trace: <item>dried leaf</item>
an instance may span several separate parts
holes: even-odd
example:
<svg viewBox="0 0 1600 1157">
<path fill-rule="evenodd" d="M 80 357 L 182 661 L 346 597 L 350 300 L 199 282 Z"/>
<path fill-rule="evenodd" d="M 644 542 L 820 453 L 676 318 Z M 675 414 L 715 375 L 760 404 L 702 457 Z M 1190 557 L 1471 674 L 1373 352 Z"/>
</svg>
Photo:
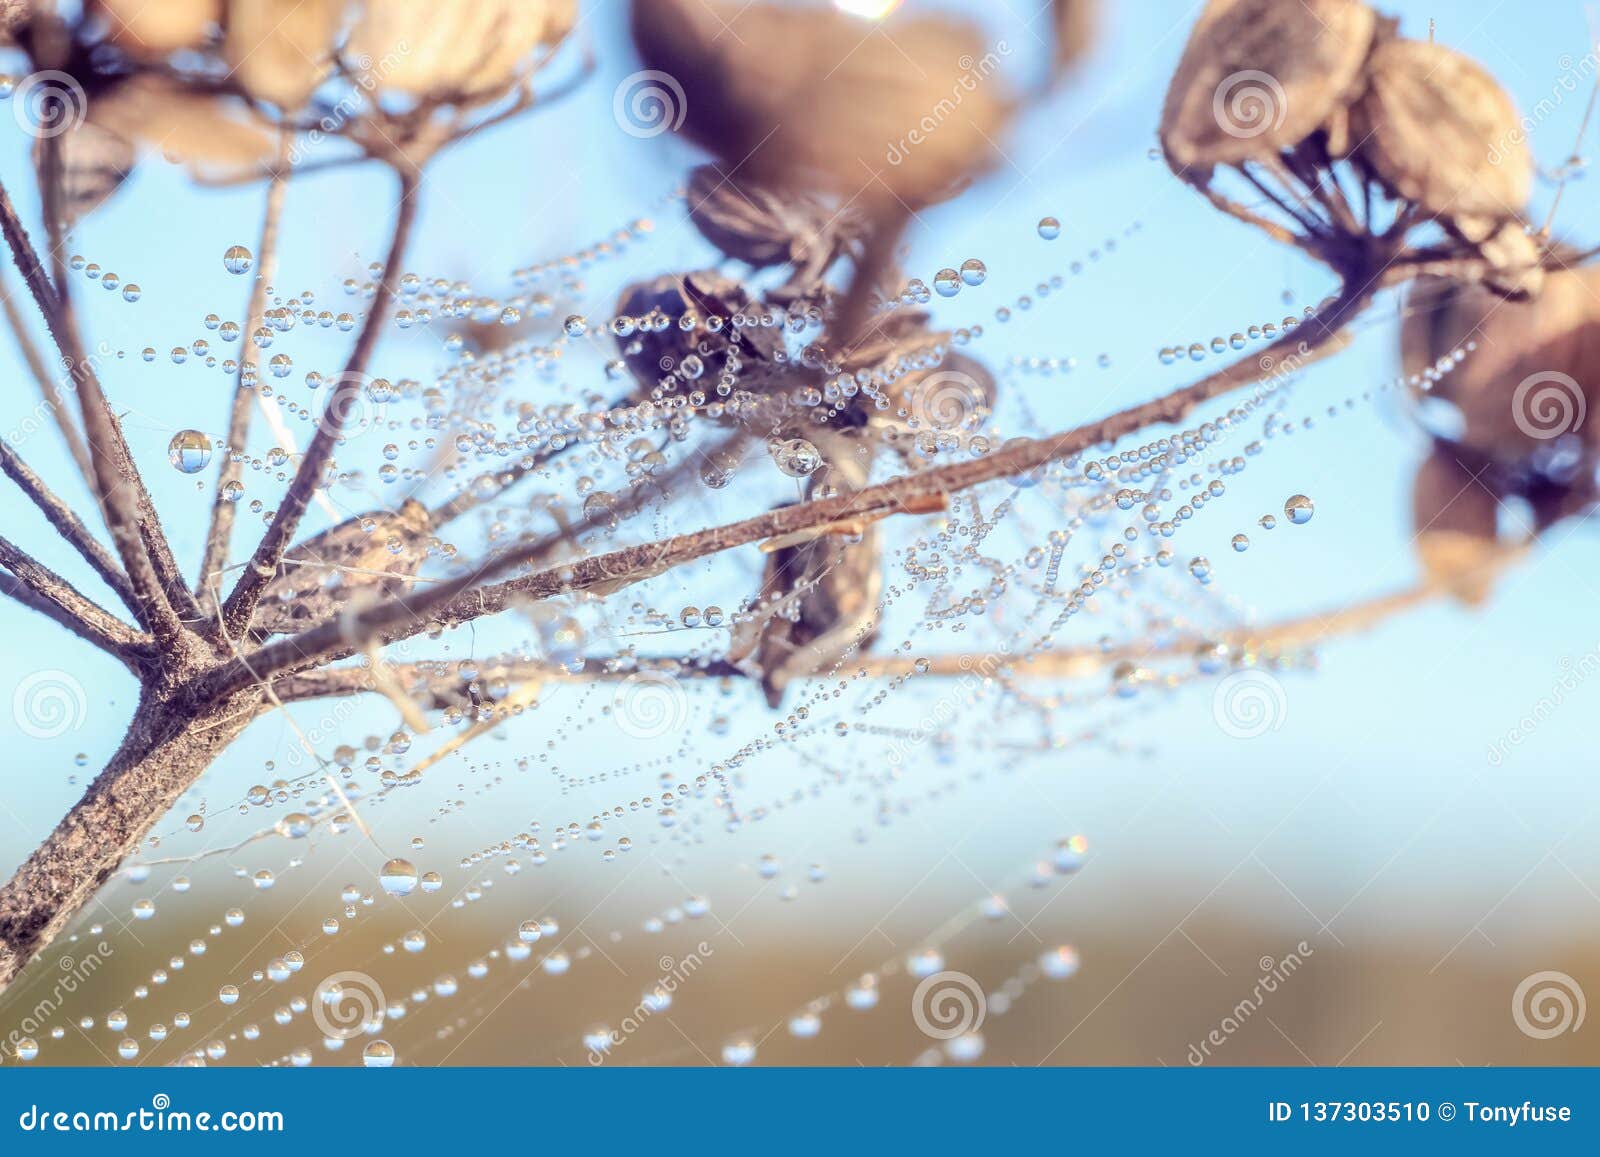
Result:
<svg viewBox="0 0 1600 1157">
<path fill-rule="evenodd" d="M 380 511 L 359 515 L 318 534 L 287 553 L 276 577 L 268 586 L 251 626 L 270 633 L 293 633 L 333 621 L 351 600 L 363 597 L 403 594 L 410 588 L 405 579 L 415 576 L 427 557 L 428 540 L 432 530 L 428 511 L 421 503 L 407 499 L 398 511 Z"/>
<path fill-rule="evenodd" d="M 90 121 L 86 121 L 59 138 L 62 169 L 62 215 L 64 225 L 69 228 L 101 204 L 116 191 L 132 172 L 136 161 L 135 148 L 127 139 Z M 34 150 L 36 164 L 41 147 L 36 143 Z"/>
<path fill-rule="evenodd" d="M 724 254 L 759 268 L 805 260 L 821 252 L 823 257 L 860 234 L 861 221 L 851 209 L 832 209 L 820 199 L 801 192 L 776 188 L 728 174 L 714 164 L 696 167 L 689 177 L 687 196 L 689 216 L 703 236 Z"/>
<path fill-rule="evenodd" d="M 614 313 L 635 320 L 636 332 L 616 338 L 620 353 L 639 384 L 648 392 L 666 374 L 681 366 L 686 358 L 696 356 L 711 370 L 717 368 L 730 348 L 736 345 L 742 360 L 772 361 L 783 346 L 783 338 L 772 330 L 759 327 L 734 327 L 728 319 L 750 307 L 753 300 L 742 285 L 713 271 L 697 271 L 678 276 L 669 275 L 634 284 L 623 291 Z M 717 316 L 723 323 L 718 332 L 707 332 L 702 326 L 686 331 L 678 323 L 687 314 L 697 314 L 702 320 Z M 666 321 L 659 329 L 654 322 L 658 317 Z M 639 324 L 642 319 L 650 319 L 650 324 Z"/>
<path fill-rule="evenodd" d="M 89 103 L 88 122 L 159 153 L 174 163 L 182 164 L 197 178 L 220 179 L 256 171 L 277 156 L 277 129 L 237 98 L 199 93 L 151 74 L 132 77 Z"/>
<path fill-rule="evenodd" d="M 345 8 L 341 0 L 228 0 L 226 30 L 221 50 L 235 81 L 254 97 L 286 109 L 299 108 L 327 75 Z"/>
<path fill-rule="evenodd" d="M 745 666 L 760 678 L 769 706 L 778 707 L 790 682 L 831 668 L 843 656 L 868 645 L 874 635 L 877 612 L 882 590 L 881 533 L 876 523 L 868 523 L 858 539 L 830 534 L 768 553 L 760 604 L 753 618 L 736 626 L 729 652 L 730 661 Z M 846 493 L 859 489 L 867 480 L 868 457 L 853 453 L 852 439 L 829 438 L 827 483 Z"/>
<path fill-rule="evenodd" d="M 222 0 L 90 0 L 89 9 L 104 22 L 108 39 L 124 51 L 141 55 L 157 56 L 204 44 L 221 17 Z"/>
<path fill-rule="evenodd" d="M 1359 156 L 1396 196 L 1417 203 L 1434 215 L 1450 216 L 1469 240 L 1482 240 L 1502 221 L 1518 216 L 1530 197 L 1534 168 L 1514 104 L 1489 73 L 1466 57 L 1438 43 L 1395 39 L 1378 45 L 1371 58 L 1367 91 L 1351 109 L 1351 129 Z"/>
<path fill-rule="evenodd" d="M 380 93 L 400 93 L 413 98 L 448 102 L 486 97 L 509 88 L 527 71 L 537 48 L 556 44 L 574 26 L 577 0 L 364 0 L 343 53 L 346 66 L 363 77 Z"/>
<path fill-rule="evenodd" d="M 1439 446 L 1419 466 L 1413 489 L 1413 513 L 1418 557 L 1428 582 L 1471 606 L 1481 604 L 1488 596 L 1494 578 L 1512 552 L 1497 541 L 1497 497 L 1467 464 L 1463 463 L 1451 448 Z"/>
<path fill-rule="evenodd" d="M 1098 0 L 1054 0 L 1055 45 L 1054 67 L 1059 72 L 1069 69 L 1085 56 L 1092 45 L 1098 26 Z"/>
<path fill-rule="evenodd" d="M 1536 302 L 1506 301 L 1488 289 L 1436 279 L 1423 280 L 1411 293 L 1401 339 L 1403 364 L 1407 374 L 1419 374 L 1470 342 L 1477 348 L 1427 392 L 1429 397 L 1455 407 L 1459 428 L 1441 432 L 1495 466 L 1515 494 L 1531 486 L 1575 483 L 1582 466 L 1569 452 L 1576 443 L 1600 449 L 1600 410 L 1600 396 L 1600 268 L 1587 266 L 1550 272 Z"/>
<path fill-rule="evenodd" d="M 1356 0 L 1212 0 L 1195 26 L 1167 92 L 1159 134 L 1166 159 L 1174 171 L 1200 170 L 1267 157 L 1297 145 L 1323 125 L 1352 98 L 1379 25 L 1374 12 Z"/>
<path fill-rule="evenodd" d="M 632 34 L 646 68 L 618 90 L 614 110 L 626 130 L 642 137 L 677 128 L 744 175 L 778 184 L 833 188 L 851 197 L 863 191 L 891 194 L 914 206 L 946 198 L 969 177 L 1002 161 L 996 141 L 1011 111 L 999 76 L 1004 50 L 990 50 L 975 26 L 936 16 L 903 14 L 868 27 L 838 10 L 725 0 L 633 0 Z"/>
</svg>

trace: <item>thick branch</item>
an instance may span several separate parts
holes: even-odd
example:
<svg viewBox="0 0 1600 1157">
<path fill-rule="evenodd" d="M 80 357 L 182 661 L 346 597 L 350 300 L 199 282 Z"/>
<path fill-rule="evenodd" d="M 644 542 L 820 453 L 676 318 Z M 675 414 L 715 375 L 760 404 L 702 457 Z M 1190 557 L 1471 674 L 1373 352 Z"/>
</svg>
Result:
<svg viewBox="0 0 1600 1157">
<path fill-rule="evenodd" d="M 352 353 L 332 393 L 312 441 L 272 521 L 223 607 L 222 628 L 227 635 L 239 636 L 246 629 L 264 591 L 271 581 L 327 468 L 357 394 L 364 387 L 365 370 L 385 322 L 416 215 L 420 175 L 414 171 L 399 169 L 399 196 L 393 234 L 378 286 Z"/>
</svg>

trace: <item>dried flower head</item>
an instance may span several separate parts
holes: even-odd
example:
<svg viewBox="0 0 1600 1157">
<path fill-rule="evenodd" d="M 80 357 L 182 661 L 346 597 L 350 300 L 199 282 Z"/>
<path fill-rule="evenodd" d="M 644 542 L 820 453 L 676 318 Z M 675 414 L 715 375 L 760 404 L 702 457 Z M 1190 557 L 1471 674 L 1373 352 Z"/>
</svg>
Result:
<svg viewBox="0 0 1600 1157">
<path fill-rule="evenodd" d="M 403 593 L 409 588 L 405 580 L 416 575 L 427 556 L 432 525 L 426 506 L 408 498 L 396 511 L 382 510 L 357 515 L 310 538 L 286 554 L 252 621 L 252 629 L 268 633 L 291 633 L 330 622 L 355 601 L 383 594 Z"/>
<path fill-rule="evenodd" d="M 1001 159 L 996 145 L 1012 106 L 996 73 L 1000 61 L 973 26 L 941 17 L 900 14 L 864 32 L 861 24 L 840 12 L 776 4 L 694 0 L 634 0 L 632 14 L 634 40 L 650 76 L 671 78 L 670 93 L 658 87 L 644 91 L 655 100 L 683 106 L 667 109 L 673 126 L 741 173 L 772 183 L 890 194 L 914 205 L 940 200 Z"/>
<path fill-rule="evenodd" d="M 1221 209 L 1328 263 L 1350 284 L 1368 283 L 1393 265 L 1410 260 L 1477 262 L 1489 268 L 1485 283 L 1507 297 L 1537 293 L 1545 255 L 1520 218 L 1531 189 L 1532 164 L 1510 99 L 1483 69 L 1446 47 L 1398 38 L 1394 22 L 1377 16 L 1359 0 L 1316 0 L 1287 4 L 1267 0 L 1212 0 L 1193 31 L 1168 93 L 1160 133 L 1168 165 Z M 1412 231 L 1436 223 L 1446 230 L 1449 242 L 1415 250 Z M 1225 188 L 1227 173 L 1243 179 L 1260 208 L 1248 206 Z"/>
<path fill-rule="evenodd" d="M 1273 0 L 1212 0 L 1195 25 L 1168 90 L 1159 133 L 1168 162 L 1179 173 L 1266 159 L 1298 145 L 1330 122 L 1360 87 L 1362 73 L 1379 23 L 1374 13 L 1358 0 L 1311 0 L 1286 4 Z"/>
<path fill-rule="evenodd" d="M 1398 39 L 1378 44 L 1369 63 L 1367 90 L 1352 108 L 1352 136 L 1362 161 L 1397 199 L 1412 202 L 1476 242 L 1485 239 L 1502 222 L 1515 218 L 1526 204 L 1532 190 L 1533 158 L 1519 131 L 1516 107 L 1491 75 L 1473 61 L 1440 44 Z"/>
</svg>

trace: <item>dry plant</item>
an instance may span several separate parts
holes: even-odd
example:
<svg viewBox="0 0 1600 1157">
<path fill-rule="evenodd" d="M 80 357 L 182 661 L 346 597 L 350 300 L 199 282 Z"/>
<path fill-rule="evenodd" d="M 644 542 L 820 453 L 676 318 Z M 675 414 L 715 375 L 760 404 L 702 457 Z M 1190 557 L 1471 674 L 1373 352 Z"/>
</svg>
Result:
<svg viewBox="0 0 1600 1157">
<path fill-rule="evenodd" d="M 570 0 L 335 0 L 134 2 L 95 0 L 69 20 L 46 5 L 9 9 L 8 35 L 30 61 L 26 96 L 41 112 L 35 159 L 44 213 L 36 240 L 0 189 L 0 229 L 54 350 L 35 350 L 21 309 L 7 305 L 53 417 L 98 500 L 102 537 L 6 444 L 3 470 L 122 604 L 121 615 L 0 537 L 0 591 L 124 663 L 142 690 L 121 749 L 0 892 L 0 988 L 9 983 L 88 901 L 221 752 L 261 714 L 306 699 L 384 693 L 414 727 L 441 710 L 472 721 L 460 742 L 528 704 L 523 688 L 551 679 L 622 679 L 637 671 L 757 681 L 775 707 L 793 682 L 852 663 L 870 678 L 903 679 L 910 661 L 871 650 L 884 576 L 883 522 L 943 513 L 982 487 L 1029 485 L 1050 474 L 1100 486 L 1129 464 L 1154 472 L 1192 459 L 1295 369 L 1331 351 L 1380 292 L 1424 278 L 1427 303 L 1406 338 L 1416 380 L 1448 382 L 1470 417 L 1458 445 L 1503 465 L 1503 490 L 1550 488 L 1508 440 L 1504 371 L 1451 366 L 1485 326 L 1523 328 L 1515 309 L 1552 330 L 1497 344 L 1547 369 L 1546 343 L 1584 341 L 1585 301 L 1556 317 L 1582 260 L 1524 221 L 1533 168 L 1526 148 L 1496 146 L 1515 134 L 1515 110 L 1488 74 L 1444 46 L 1408 38 L 1359 0 L 1213 1 L 1198 21 L 1168 93 L 1160 137 L 1169 167 L 1224 211 L 1323 261 L 1337 284 L 1316 310 L 1257 351 L 1177 389 L 1074 428 L 990 441 L 996 379 L 965 349 L 973 334 L 935 330 L 899 260 L 904 224 L 996 165 L 1006 125 L 1026 97 L 985 76 L 952 102 L 949 61 L 980 62 L 989 54 L 980 30 L 943 16 L 896 15 L 888 24 L 899 52 L 857 52 L 861 26 L 836 11 L 724 0 L 635 0 L 631 27 L 651 84 L 629 111 L 662 119 L 711 154 L 686 180 L 688 216 L 724 261 L 633 285 L 606 320 L 569 316 L 554 342 L 610 330 L 618 390 L 551 414 L 526 408 L 500 466 L 469 478 L 459 464 L 504 434 L 448 419 L 465 408 L 431 390 L 449 498 L 371 512 L 302 539 L 304 516 L 349 463 L 338 461 L 364 409 L 405 392 L 371 371 L 386 329 L 419 289 L 407 257 L 431 158 L 460 140 L 576 90 L 586 70 Z M 394 172 L 393 232 L 341 371 L 327 380 L 310 444 L 282 459 L 293 473 L 242 566 L 232 565 L 238 493 L 262 377 L 257 344 L 243 343 L 203 561 L 192 580 L 178 563 L 153 505 L 71 298 L 68 235 L 156 147 L 203 183 L 262 183 L 267 207 L 252 254 L 256 278 L 241 329 L 250 338 L 304 324 L 300 303 L 269 298 L 284 186 L 305 170 L 373 162 Z M 581 642 L 478 661 L 469 675 L 439 661 L 398 662 L 401 646 L 515 610 L 564 631 L 563 608 L 749 545 L 766 551 L 766 572 L 719 653 L 620 658 L 585 653 Z M 528 479 L 552 479 L 564 455 L 591 449 L 628 458 L 629 487 L 560 502 L 561 528 L 497 543 L 470 561 L 444 536 Z M 690 526 L 696 487 L 724 488 L 754 446 L 803 489 L 799 500 L 739 519 L 602 550 L 593 545 L 648 510 Z M 1069 676 L 1119 659 L 1103 650 L 932 656 L 919 673 Z M 507 360 L 549 352 L 525 342 L 502 352 L 485 347 L 442 388 L 498 397 Z M 1448 481 L 1422 517 L 1468 536 L 1493 537 Z M 1058 68 L 1076 60 L 1090 28 L 1085 3 L 1060 3 Z M 462 327 L 494 319 L 482 299 L 443 287 L 437 311 Z M 1169 640 L 1172 650 L 1260 647 L 1259 633 Z M 1542 506 L 1544 524 L 1593 500 L 1572 486 Z M 692 429 L 714 437 L 676 465 L 663 453 Z M 1186 427 L 1197 406 L 1240 394 L 1224 418 Z M 1405 596 L 1351 615 L 1354 624 L 1413 604 Z M 1063 593 L 1069 610 L 1093 598 L 1095 581 Z M 905 141 L 904 163 L 882 166 L 884 144 Z M 1477 589 L 1446 561 L 1437 581 Z M 205 442 L 173 446 L 175 456 L 210 457 Z"/>
</svg>

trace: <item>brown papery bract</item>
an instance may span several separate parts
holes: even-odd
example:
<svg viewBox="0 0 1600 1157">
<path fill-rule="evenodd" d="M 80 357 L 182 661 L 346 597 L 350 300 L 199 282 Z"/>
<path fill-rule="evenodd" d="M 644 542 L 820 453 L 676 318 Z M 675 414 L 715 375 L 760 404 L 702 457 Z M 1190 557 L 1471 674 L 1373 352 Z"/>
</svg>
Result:
<svg viewBox="0 0 1600 1157">
<path fill-rule="evenodd" d="M 636 0 L 631 11 L 634 39 L 645 65 L 673 77 L 684 93 L 681 131 L 740 173 L 776 183 L 827 188 L 872 200 L 891 196 L 915 207 L 945 198 L 966 179 L 1001 163 L 999 141 L 1011 111 L 1000 46 L 987 44 L 974 26 L 940 16 L 903 13 L 871 27 L 831 9 L 695 0 Z"/>
</svg>

